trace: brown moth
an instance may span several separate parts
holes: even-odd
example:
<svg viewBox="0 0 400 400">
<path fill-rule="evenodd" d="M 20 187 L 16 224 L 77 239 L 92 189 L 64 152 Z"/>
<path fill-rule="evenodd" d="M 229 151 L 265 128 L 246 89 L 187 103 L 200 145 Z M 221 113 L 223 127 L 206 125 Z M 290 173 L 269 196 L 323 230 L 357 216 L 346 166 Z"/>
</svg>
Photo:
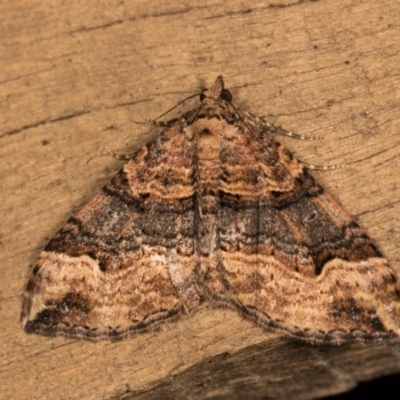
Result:
<svg viewBox="0 0 400 400">
<path fill-rule="evenodd" d="M 158 136 L 143 147 L 96 196 L 69 220 L 46 246 L 34 268 L 24 296 L 21 318 L 25 331 L 48 335 L 63 335 L 91 340 L 118 340 L 151 330 L 192 310 L 205 300 L 217 306 L 232 308 L 261 326 L 311 344 L 339 344 L 351 341 L 374 341 L 399 338 L 400 332 L 400 292 L 395 274 L 367 234 L 315 180 L 297 159 L 270 135 L 282 130 L 251 114 L 236 109 L 231 105 L 232 94 L 224 88 L 223 78 L 219 76 L 212 87 L 201 94 L 199 105 L 173 122 Z"/>
</svg>

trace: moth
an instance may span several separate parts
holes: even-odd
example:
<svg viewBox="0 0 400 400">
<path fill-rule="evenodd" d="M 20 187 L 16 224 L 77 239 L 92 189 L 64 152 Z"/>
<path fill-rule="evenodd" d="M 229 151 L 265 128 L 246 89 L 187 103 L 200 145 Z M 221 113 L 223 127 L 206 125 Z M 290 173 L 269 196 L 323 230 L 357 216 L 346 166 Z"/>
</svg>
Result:
<svg viewBox="0 0 400 400">
<path fill-rule="evenodd" d="M 313 178 L 306 167 L 272 137 L 281 129 L 252 114 L 232 106 L 232 94 L 224 86 L 223 78 L 219 76 L 211 88 L 202 92 L 198 106 L 168 124 L 165 130 L 139 150 L 94 198 L 67 221 L 45 248 L 32 272 L 24 297 L 21 318 L 24 331 L 53 336 L 62 335 L 90 340 L 117 340 L 155 329 L 192 311 L 204 300 L 216 306 L 232 308 L 262 327 L 311 344 L 336 344 L 397 339 L 400 333 L 400 292 L 396 276 L 373 242 L 354 220 Z"/>
</svg>

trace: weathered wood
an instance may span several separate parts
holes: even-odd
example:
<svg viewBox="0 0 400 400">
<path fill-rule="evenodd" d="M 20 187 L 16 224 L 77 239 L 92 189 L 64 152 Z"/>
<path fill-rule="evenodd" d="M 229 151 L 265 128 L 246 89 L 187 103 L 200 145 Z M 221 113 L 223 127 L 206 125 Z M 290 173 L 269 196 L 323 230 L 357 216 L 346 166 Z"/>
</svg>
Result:
<svg viewBox="0 0 400 400">
<path fill-rule="evenodd" d="M 296 132 L 326 137 L 323 141 L 300 141 L 278 138 L 301 159 L 318 164 L 348 163 L 347 168 L 313 173 L 319 181 L 365 228 L 400 276 L 400 219 L 399 155 L 400 95 L 398 84 L 400 57 L 398 1 L 349 0 L 325 1 L 276 1 L 254 5 L 237 1 L 198 3 L 122 2 L 101 0 L 96 3 L 27 0 L 0 3 L 0 55 L 0 96 L 2 103 L 0 118 L 1 273 L 0 292 L 0 397 L 24 399 L 45 398 L 181 398 L 264 398 L 307 399 L 348 390 L 362 380 L 400 371 L 399 345 L 324 347 L 305 346 L 264 331 L 229 310 L 216 310 L 207 305 L 158 333 L 142 335 L 119 343 L 91 343 L 39 337 L 23 334 L 18 323 L 22 294 L 32 265 L 51 236 L 74 211 L 86 202 L 117 170 L 122 163 L 110 157 L 97 157 L 87 165 L 87 160 L 107 146 L 126 152 L 125 143 L 115 141 L 138 127 L 134 121 L 155 117 L 187 96 L 214 82 L 217 75 L 224 75 L 227 87 L 233 92 L 235 104 Z M 140 147 L 159 130 L 140 126 L 129 139 L 130 149 Z"/>
</svg>

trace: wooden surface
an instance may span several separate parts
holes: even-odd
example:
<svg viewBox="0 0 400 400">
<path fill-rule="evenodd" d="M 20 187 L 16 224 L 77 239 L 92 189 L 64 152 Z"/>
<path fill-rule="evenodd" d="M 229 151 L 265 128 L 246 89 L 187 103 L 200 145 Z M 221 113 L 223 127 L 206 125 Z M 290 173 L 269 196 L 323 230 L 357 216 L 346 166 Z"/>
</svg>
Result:
<svg viewBox="0 0 400 400">
<path fill-rule="evenodd" d="M 229 310 L 213 309 L 208 304 L 159 333 L 151 333 L 117 343 L 90 343 L 73 340 L 44 338 L 23 333 L 18 325 L 21 299 L 31 268 L 44 246 L 66 219 L 92 196 L 123 164 L 112 157 L 97 157 L 88 164 L 87 160 L 109 146 L 123 154 L 138 148 L 157 133 L 157 129 L 135 125 L 135 121 L 156 117 L 185 97 L 212 84 L 221 73 L 234 96 L 235 104 L 296 132 L 325 137 L 322 141 L 298 141 L 287 138 L 278 138 L 302 160 L 323 165 L 347 162 L 347 168 L 313 173 L 322 185 L 364 226 L 400 276 L 400 190 L 399 177 L 400 157 L 400 8 L 398 0 L 346 0 L 241 2 L 237 1 L 129 1 L 101 0 L 94 2 L 21 0 L 17 2 L 0 1 L 0 211 L 1 215 L 0 236 L 0 399 L 100 399 L 216 398 L 220 399 L 263 398 L 308 399 L 349 390 L 360 381 L 400 371 L 400 345 L 325 347 L 306 346 L 264 331 Z M 187 109 L 182 105 L 174 116 Z M 117 140 L 134 131 L 126 140 Z"/>
</svg>

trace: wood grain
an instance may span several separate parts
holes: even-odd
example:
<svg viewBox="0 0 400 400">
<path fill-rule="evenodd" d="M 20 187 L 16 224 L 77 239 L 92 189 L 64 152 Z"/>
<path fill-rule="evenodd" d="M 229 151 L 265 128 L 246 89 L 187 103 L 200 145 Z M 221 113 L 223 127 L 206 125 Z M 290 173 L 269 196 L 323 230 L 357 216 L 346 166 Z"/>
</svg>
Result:
<svg viewBox="0 0 400 400">
<path fill-rule="evenodd" d="M 106 183 L 122 164 L 112 157 L 97 157 L 88 164 L 88 160 L 108 146 L 125 153 L 138 148 L 157 133 L 156 129 L 134 123 L 157 116 L 185 97 L 213 83 L 220 73 L 234 96 L 235 104 L 295 132 L 325 137 L 320 141 L 297 141 L 286 138 L 278 138 L 302 160 L 323 165 L 345 163 L 347 167 L 313 175 L 345 207 L 370 234 L 400 276 L 400 220 L 399 154 L 400 146 L 400 45 L 399 8 L 396 0 L 272 1 L 252 5 L 237 1 L 179 2 L 125 2 L 106 0 L 94 2 L 25 0 L 0 3 L 0 100 L 0 202 L 2 222 L 0 226 L 0 326 L 0 398 L 37 399 L 184 398 L 261 398 L 308 399 L 349 390 L 360 381 L 400 371 L 400 345 L 321 347 L 301 345 L 264 331 L 229 310 L 212 309 L 207 304 L 159 333 L 142 335 L 119 343 L 90 343 L 72 340 L 37 337 L 23 333 L 19 325 L 20 300 L 32 266 L 43 248 L 64 221 Z M 177 115 L 191 106 L 182 106 L 172 116 Z"/>
</svg>

